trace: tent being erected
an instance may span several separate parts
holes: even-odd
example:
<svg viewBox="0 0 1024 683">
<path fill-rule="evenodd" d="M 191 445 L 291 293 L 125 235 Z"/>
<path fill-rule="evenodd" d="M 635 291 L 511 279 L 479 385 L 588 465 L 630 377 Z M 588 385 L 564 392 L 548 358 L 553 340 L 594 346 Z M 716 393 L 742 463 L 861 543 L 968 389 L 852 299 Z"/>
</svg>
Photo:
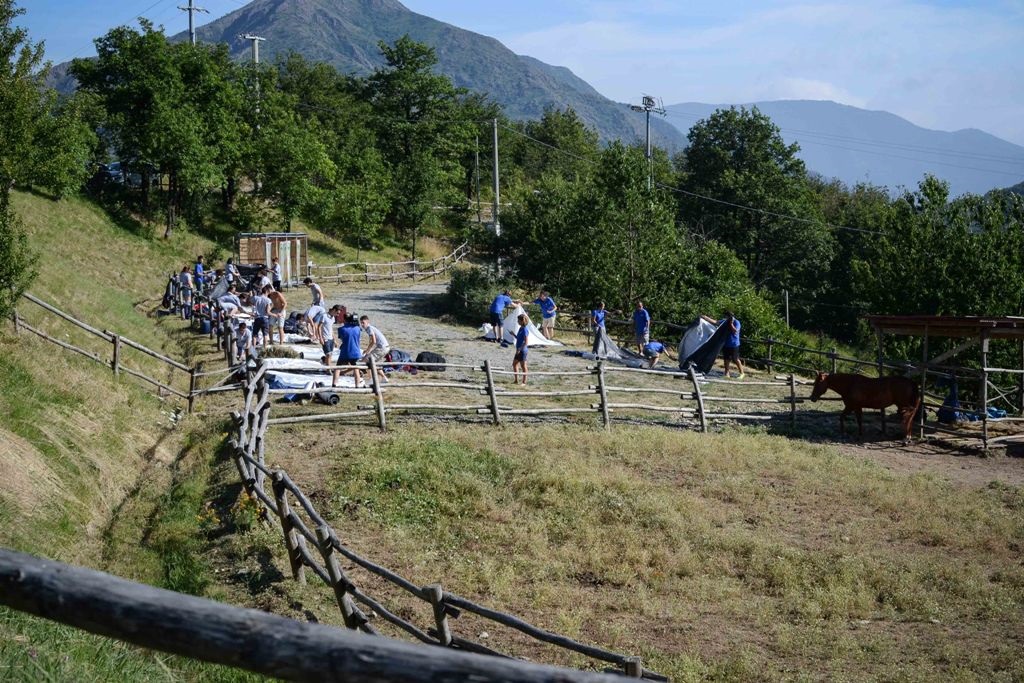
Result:
<svg viewBox="0 0 1024 683">
<path fill-rule="evenodd" d="M 515 345 L 519 325 L 517 319 L 519 315 L 524 313 L 524 309 L 518 305 L 503 321 L 502 340 Z M 560 342 L 548 339 L 541 334 L 535 324 L 531 321 L 527 326 L 528 335 L 527 340 L 527 346 L 562 346 Z M 486 325 L 485 338 L 495 340 L 495 331 L 490 325 Z"/>
<path fill-rule="evenodd" d="M 696 371 L 705 374 L 709 372 L 729 337 L 731 331 L 728 326 L 724 324 L 718 325 L 710 323 L 699 316 L 686 330 L 678 347 L 679 369 L 687 370 L 692 363 Z"/>
<path fill-rule="evenodd" d="M 621 360 L 625 357 L 623 351 L 609 336 L 604 327 L 598 327 L 596 331 L 595 337 L 592 348 L 592 353 L 594 357 L 598 359 Z"/>
</svg>

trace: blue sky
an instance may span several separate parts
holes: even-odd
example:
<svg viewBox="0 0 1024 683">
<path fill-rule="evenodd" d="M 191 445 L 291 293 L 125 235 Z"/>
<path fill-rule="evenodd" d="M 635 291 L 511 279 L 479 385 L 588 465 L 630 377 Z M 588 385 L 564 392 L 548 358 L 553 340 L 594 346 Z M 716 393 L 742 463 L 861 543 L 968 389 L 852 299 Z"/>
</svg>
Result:
<svg viewBox="0 0 1024 683">
<path fill-rule="evenodd" d="M 1024 146 L 1024 0 L 932 1 L 862 0 L 858 2 L 683 0 L 521 0 L 505 3 L 470 0 L 404 0 L 411 10 L 499 39 L 515 52 L 567 67 L 611 99 L 633 102 L 644 92 L 659 96 L 668 104 L 683 102 L 735 103 L 774 99 L 828 99 L 864 108 L 891 111 L 919 125 L 944 130 L 976 127 Z M 27 13 L 21 20 L 35 40 L 46 40 L 48 58 L 56 61 L 92 54 L 91 40 L 115 25 L 133 22 L 140 13 L 174 33 L 187 27 L 186 15 L 176 8 L 188 0 L 140 0 L 124 3 L 95 0 L 20 0 Z M 246 5 L 244 0 L 196 0 L 212 14 L 201 15 L 200 24 Z"/>
</svg>

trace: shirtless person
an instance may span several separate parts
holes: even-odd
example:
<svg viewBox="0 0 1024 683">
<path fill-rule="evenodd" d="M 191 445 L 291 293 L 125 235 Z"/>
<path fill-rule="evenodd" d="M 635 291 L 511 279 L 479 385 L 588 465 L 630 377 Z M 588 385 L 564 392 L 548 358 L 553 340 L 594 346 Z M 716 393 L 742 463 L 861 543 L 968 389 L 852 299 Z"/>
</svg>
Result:
<svg viewBox="0 0 1024 683">
<path fill-rule="evenodd" d="M 267 294 L 272 304 L 270 314 L 270 329 L 269 336 L 271 344 L 273 344 L 273 331 L 276 325 L 279 331 L 279 338 L 282 346 L 285 342 L 284 322 L 287 317 L 287 303 L 283 294 L 279 291 L 272 288 Z"/>
</svg>

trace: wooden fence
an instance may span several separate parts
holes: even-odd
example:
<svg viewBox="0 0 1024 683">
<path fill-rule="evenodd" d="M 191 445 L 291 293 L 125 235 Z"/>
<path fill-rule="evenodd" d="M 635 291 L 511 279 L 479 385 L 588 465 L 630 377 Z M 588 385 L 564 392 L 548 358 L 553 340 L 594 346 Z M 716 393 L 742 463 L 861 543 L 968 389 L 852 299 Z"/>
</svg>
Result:
<svg viewBox="0 0 1024 683">
<path fill-rule="evenodd" d="M 621 677 L 535 664 L 508 658 L 485 657 L 438 647 L 426 648 L 389 638 L 367 638 L 331 626 L 296 621 L 254 609 L 245 609 L 133 582 L 106 574 L 0 548 L 0 604 L 142 647 L 242 669 L 281 679 L 312 681 L 348 681 L 354 683 L 462 681 L 517 681 L 523 683 L 611 683 Z"/>
<path fill-rule="evenodd" d="M 195 399 L 199 396 L 236 390 L 243 384 L 230 382 L 238 370 L 233 367 L 205 371 L 200 364 L 191 367 L 117 333 L 99 329 L 80 320 L 29 293 L 25 293 L 21 298 L 49 314 L 87 333 L 88 337 L 110 344 L 110 352 L 107 356 L 57 338 L 26 321 L 17 310 L 12 314 L 15 332 L 27 331 L 52 344 L 87 358 L 110 368 L 115 377 L 124 374 L 137 379 L 156 389 L 159 396 L 173 396 L 187 401 L 189 413 L 193 412 Z M 168 369 L 168 378 L 164 382 L 124 363 L 129 352 L 136 352 L 158 361 Z M 214 382 L 205 386 L 200 386 L 210 381 Z M 182 388 L 187 381 L 187 388 Z"/>
<path fill-rule="evenodd" d="M 426 279 L 445 274 L 456 264 L 464 260 L 470 252 L 469 242 L 464 242 L 450 253 L 438 258 L 427 260 L 411 260 L 398 262 L 378 263 L 367 262 L 357 263 L 341 263 L 330 265 L 310 265 L 309 275 L 322 283 L 370 282 L 386 280 L 391 281 L 406 279 Z"/>
<path fill-rule="evenodd" d="M 248 493 L 261 502 L 268 514 L 279 522 L 293 578 L 305 583 L 307 569 L 332 589 L 347 628 L 377 635 L 380 631 L 364 610 L 369 609 L 377 617 L 422 643 L 500 657 L 507 656 L 488 646 L 457 634 L 453 621 L 465 613 L 507 627 L 538 641 L 552 645 L 613 665 L 616 671 L 628 676 L 653 680 L 667 680 L 664 676 L 644 668 L 640 659 L 583 643 L 538 627 L 512 615 L 482 605 L 443 588 L 441 584 L 421 586 L 363 557 L 346 546 L 339 535 L 316 509 L 311 499 L 293 482 L 285 471 L 267 467 L 265 453 L 266 433 L 270 425 L 285 422 L 270 418 L 272 395 L 279 392 L 270 389 L 265 377 L 267 367 L 263 364 L 249 372 L 243 409 L 233 414 L 237 429 L 231 440 L 235 464 Z M 430 627 L 419 627 L 362 590 L 342 567 L 339 558 L 355 565 L 423 604 L 432 616 Z M 376 414 L 383 424 L 386 413 L 378 400 L 376 407 L 348 412 L 340 416 Z M 373 385 L 378 397 L 382 395 L 375 371 Z M 351 389 L 352 394 L 367 395 L 367 389 Z"/>
</svg>

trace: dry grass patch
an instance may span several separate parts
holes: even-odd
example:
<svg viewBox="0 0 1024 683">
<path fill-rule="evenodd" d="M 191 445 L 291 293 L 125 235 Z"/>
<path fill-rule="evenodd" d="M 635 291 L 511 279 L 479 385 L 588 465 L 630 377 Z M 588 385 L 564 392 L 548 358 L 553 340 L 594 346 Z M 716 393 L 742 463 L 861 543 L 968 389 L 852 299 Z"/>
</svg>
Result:
<svg viewBox="0 0 1024 683">
<path fill-rule="evenodd" d="M 1020 492 L 1008 486 L 964 490 L 927 475 L 895 475 L 872 463 L 844 458 L 831 449 L 756 433 L 703 434 L 620 427 L 611 433 L 574 426 L 458 427 L 404 425 L 400 434 L 378 435 L 362 430 L 272 429 L 268 452 L 287 469 L 300 461 L 319 460 L 329 465 L 294 477 L 310 490 L 353 548 L 423 584 L 441 580 L 447 588 L 587 641 L 643 655 L 652 665 L 680 679 L 819 678 L 1012 678 L 1024 674 L 1024 662 L 1014 652 L 1024 635 L 1024 570 L 1019 561 L 1024 529 Z M 491 629 L 491 645 L 544 660 L 579 663 Z M 472 638 L 484 627 L 467 619 L 455 623 Z M 298 440 L 315 446 L 295 451 L 285 446 Z"/>
</svg>

